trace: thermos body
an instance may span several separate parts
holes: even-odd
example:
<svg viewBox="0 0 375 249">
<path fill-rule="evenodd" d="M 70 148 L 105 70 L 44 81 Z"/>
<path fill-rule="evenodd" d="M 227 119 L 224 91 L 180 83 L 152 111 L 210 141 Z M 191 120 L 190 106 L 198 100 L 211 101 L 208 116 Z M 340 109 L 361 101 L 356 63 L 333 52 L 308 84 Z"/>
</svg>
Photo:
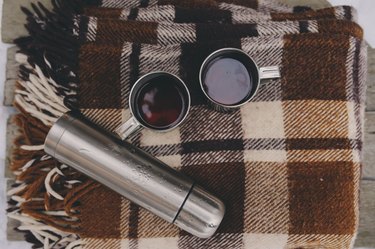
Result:
<svg viewBox="0 0 375 249">
<path fill-rule="evenodd" d="M 167 221 L 175 224 L 190 233 L 199 237 L 206 238 L 214 234 L 223 217 L 225 209 L 224 204 L 218 199 L 196 184 L 189 178 L 168 166 L 159 160 L 126 141 L 122 141 L 104 132 L 80 116 L 68 113 L 63 115 L 51 128 L 45 140 L 45 152 L 65 164 L 70 166 L 103 184 L 135 203 Z"/>
</svg>

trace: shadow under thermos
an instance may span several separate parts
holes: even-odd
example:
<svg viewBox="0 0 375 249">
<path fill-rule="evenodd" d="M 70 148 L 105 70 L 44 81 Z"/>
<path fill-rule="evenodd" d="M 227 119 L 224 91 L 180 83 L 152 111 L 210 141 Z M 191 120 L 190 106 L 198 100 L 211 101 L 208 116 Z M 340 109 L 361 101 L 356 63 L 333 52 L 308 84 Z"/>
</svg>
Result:
<svg viewBox="0 0 375 249">
<path fill-rule="evenodd" d="M 97 127 L 79 114 L 66 113 L 56 121 L 47 135 L 44 148 L 45 152 L 62 163 L 70 166 L 103 184 L 135 203 L 167 221 L 173 223 L 182 229 L 196 236 L 203 238 L 211 237 L 215 233 L 223 218 L 226 209 L 223 202 L 205 190 L 188 177 L 170 167 L 161 161 L 131 144 L 116 138 Z"/>
</svg>

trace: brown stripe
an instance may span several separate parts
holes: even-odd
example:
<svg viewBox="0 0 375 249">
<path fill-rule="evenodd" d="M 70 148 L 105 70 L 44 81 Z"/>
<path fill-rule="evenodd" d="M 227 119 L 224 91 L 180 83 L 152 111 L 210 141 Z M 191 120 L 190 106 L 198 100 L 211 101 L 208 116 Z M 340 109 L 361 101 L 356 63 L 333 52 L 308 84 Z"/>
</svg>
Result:
<svg viewBox="0 0 375 249">
<path fill-rule="evenodd" d="M 314 150 L 319 149 L 323 150 L 338 149 L 352 149 L 351 143 L 352 144 L 350 139 L 342 138 L 333 138 L 329 139 L 315 138 L 305 138 L 297 139 L 289 138 L 291 139 L 286 139 L 286 146 L 288 150 Z"/>
<path fill-rule="evenodd" d="M 78 92 L 78 105 L 80 109 L 97 108 L 122 108 L 121 102 L 120 75 L 120 66 L 121 46 L 113 46 L 115 45 L 101 47 L 99 50 L 96 44 L 85 44 L 80 48 L 79 63 L 79 76 L 80 82 Z"/>
<path fill-rule="evenodd" d="M 106 45 L 110 40 L 112 44 L 121 44 L 124 42 L 144 43 L 153 44 L 157 44 L 157 28 L 158 24 L 154 22 L 148 22 L 128 21 L 109 19 L 98 19 L 97 26 L 96 42 L 102 42 Z"/>
<path fill-rule="evenodd" d="M 324 33 L 346 34 L 349 34 L 359 39 L 363 39 L 363 30 L 359 25 L 354 22 L 345 20 L 318 20 L 318 28 L 319 32 Z"/>
<path fill-rule="evenodd" d="M 218 5 L 218 3 L 214 0 L 177 0 L 179 1 L 173 0 L 158 0 L 158 4 L 161 5 L 172 5 L 180 7 L 190 8 L 194 9 L 201 8 L 208 8 L 217 7 Z"/>
<path fill-rule="evenodd" d="M 120 214 L 119 210 L 121 210 L 121 196 L 106 187 L 102 186 L 97 188 L 92 192 L 86 194 L 81 197 L 79 203 L 81 226 L 80 236 L 84 237 L 107 238 L 119 238 L 121 234 L 120 233 Z M 98 219 L 94 215 L 102 217 Z"/>
<path fill-rule="evenodd" d="M 289 215 L 290 219 L 289 234 L 353 234 L 355 230 L 355 215 L 353 203 L 354 203 L 354 187 L 353 170 L 354 166 L 352 162 L 298 162 L 294 163 L 288 163 L 289 209 L 290 207 Z"/>
<path fill-rule="evenodd" d="M 303 35 L 284 35 L 284 50 L 282 62 L 283 66 L 281 69 L 282 81 L 282 98 L 285 100 L 306 100 L 310 99 L 333 100 L 346 100 L 346 67 L 345 63 L 350 40 L 342 37 L 328 35 L 314 34 L 305 34 Z M 335 56 L 332 56 L 333 49 Z"/>
</svg>

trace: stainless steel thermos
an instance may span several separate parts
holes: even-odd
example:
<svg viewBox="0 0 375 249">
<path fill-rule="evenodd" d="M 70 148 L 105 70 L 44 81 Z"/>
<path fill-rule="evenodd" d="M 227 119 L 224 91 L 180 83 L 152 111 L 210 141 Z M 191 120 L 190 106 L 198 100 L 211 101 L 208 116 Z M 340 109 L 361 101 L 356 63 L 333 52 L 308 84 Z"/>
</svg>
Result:
<svg viewBox="0 0 375 249">
<path fill-rule="evenodd" d="M 173 223 L 182 229 L 198 237 L 207 238 L 214 234 L 223 218 L 225 210 L 224 204 L 217 198 L 198 185 L 191 179 L 126 141 L 122 141 L 103 131 L 79 115 L 67 113 L 57 120 L 50 130 L 45 141 L 44 151 L 62 163 L 70 166 L 105 185 L 137 204 L 169 222 Z"/>
</svg>

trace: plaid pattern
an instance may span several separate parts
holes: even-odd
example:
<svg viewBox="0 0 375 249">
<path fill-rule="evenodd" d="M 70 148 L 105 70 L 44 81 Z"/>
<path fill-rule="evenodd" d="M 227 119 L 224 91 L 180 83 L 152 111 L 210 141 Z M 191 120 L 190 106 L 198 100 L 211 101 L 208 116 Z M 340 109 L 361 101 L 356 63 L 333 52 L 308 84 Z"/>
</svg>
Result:
<svg viewBox="0 0 375 249">
<path fill-rule="evenodd" d="M 103 0 L 83 9 L 85 15 L 72 15 L 72 25 L 61 32 L 70 32 L 69 39 L 79 44 L 64 55 L 46 46 L 42 46 L 49 64 L 41 69 L 45 73 L 54 68 L 53 58 L 60 58 L 72 71 L 71 85 L 57 81 L 64 71 L 53 74 L 61 89 L 70 88 L 69 94 L 60 90 L 59 94 L 64 96 L 65 105 L 79 110 L 90 119 L 110 132 L 129 117 L 128 97 L 131 86 L 143 74 L 157 70 L 163 70 L 180 76 L 187 84 L 192 97 L 192 106 L 187 119 L 177 128 L 167 133 L 157 133 L 144 129 L 131 141 L 173 167 L 185 173 L 223 200 L 227 208 L 226 215 L 216 234 L 211 239 L 199 239 L 158 218 L 106 188 L 83 178 L 82 186 L 64 194 L 64 205 L 70 216 L 79 218 L 79 228 L 72 230 L 84 243 L 83 248 L 161 248 L 165 249 L 216 248 L 336 248 L 352 248 L 358 224 L 358 197 L 363 135 L 365 74 L 366 70 L 366 47 L 362 40 L 362 30 L 353 20 L 355 13 L 349 7 L 337 7 L 315 11 L 300 7 L 294 9 L 267 1 L 167 1 L 135 1 Z M 253 101 L 230 113 L 222 113 L 211 109 L 199 87 L 198 74 L 201 63 L 212 51 L 225 47 L 241 48 L 261 66 L 279 65 L 282 77 L 262 85 Z M 39 61 L 35 49 L 19 44 L 30 60 Z M 67 178 L 74 179 L 79 176 L 72 170 L 62 168 Z M 20 100 L 16 103 L 26 116 L 28 112 Z M 76 207 L 71 204 L 74 194 L 79 203 Z M 53 226 L 54 222 L 42 217 L 42 220 Z M 201 13 L 211 13 L 205 20 Z M 68 46 L 63 41 L 55 47 Z M 199 10 L 188 7 L 204 6 Z M 24 85 L 18 88 L 27 91 Z M 48 26 L 43 30 L 49 34 Z"/>
</svg>

